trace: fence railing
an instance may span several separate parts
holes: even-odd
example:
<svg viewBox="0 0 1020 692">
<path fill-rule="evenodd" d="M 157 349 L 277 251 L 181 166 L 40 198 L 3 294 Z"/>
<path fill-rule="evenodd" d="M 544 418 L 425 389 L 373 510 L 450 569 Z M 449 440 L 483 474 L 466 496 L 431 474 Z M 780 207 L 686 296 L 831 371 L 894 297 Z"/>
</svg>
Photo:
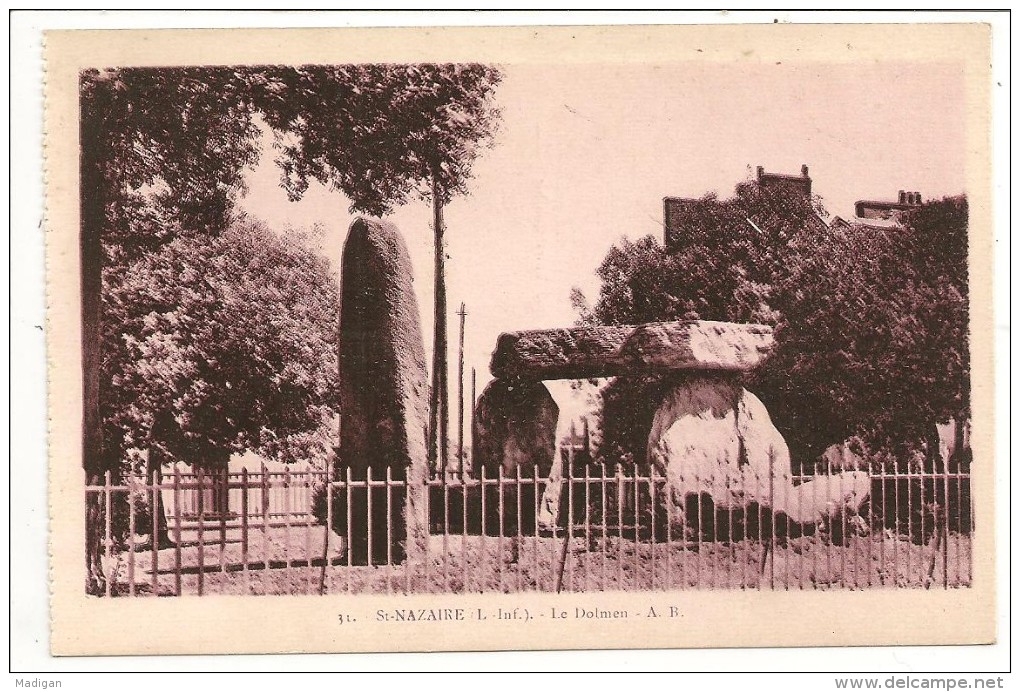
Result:
<svg viewBox="0 0 1020 692">
<path fill-rule="evenodd" d="M 299 467 L 295 469 L 286 468 L 282 471 L 261 471 L 249 473 L 247 482 L 243 482 L 243 474 L 239 472 L 229 473 L 224 471 L 190 472 L 181 473 L 182 484 L 178 490 L 182 519 L 186 523 L 195 521 L 201 516 L 208 520 L 224 514 L 229 525 L 241 521 L 240 508 L 246 506 L 249 517 L 266 515 L 275 520 L 290 516 L 292 521 L 311 520 L 313 490 L 324 482 L 324 472 L 308 467 Z M 172 506 L 174 501 L 174 487 L 162 485 L 163 505 Z"/>
<path fill-rule="evenodd" d="M 721 589 L 774 589 L 957 588 L 971 585 L 973 514 L 969 473 L 963 471 L 866 473 L 756 474 L 745 465 L 739 474 L 666 473 L 581 462 L 570 446 L 560 473 L 547 474 L 536 468 L 492 473 L 480 468 L 477 476 L 446 473 L 418 482 L 395 477 L 395 471 L 347 470 L 338 475 L 314 470 L 220 474 L 174 472 L 165 476 L 88 486 L 85 494 L 98 499 L 105 514 L 103 558 L 107 595 L 478 592 Z M 417 552 L 407 550 L 408 497 L 414 492 L 426 509 L 415 520 L 428 525 L 427 538 Z"/>
</svg>

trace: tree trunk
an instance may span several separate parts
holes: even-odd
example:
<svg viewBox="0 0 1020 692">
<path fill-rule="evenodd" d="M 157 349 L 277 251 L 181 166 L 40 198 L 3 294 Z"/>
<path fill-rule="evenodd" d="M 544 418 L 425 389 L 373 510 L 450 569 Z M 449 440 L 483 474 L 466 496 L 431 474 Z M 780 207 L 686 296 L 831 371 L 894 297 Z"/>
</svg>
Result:
<svg viewBox="0 0 1020 692">
<path fill-rule="evenodd" d="M 432 388 L 430 400 L 430 428 L 429 445 L 430 461 L 435 463 L 436 470 L 445 470 L 448 462 L 448 399 L 447 360 L 447 338 L 444 223 L 443 218 L 443 204 L 439 191 L 438 183 L 434 177 L 433 186 L 434 237 L 435 251 L 435 285 L 434 338 Z"/>
<path fill-rule="evenodd" d="M 80 131 L 80 221 L 81 315 L 83 407 L 82 424 L 82 461 L 88 485 L 102 484 L 107 465 L 104 454 L 100 391 L 102 322 L 102 265 L 103 255 L 101 235 L 105 220 L 106 197 L 104 116 L 106 112 L 106 99 L 98 99 L 91 113 L 82 112 Z M 103 510 L 100 494 L 92 493 L 86 503 L 86 593 L 103 594 L 105 585 L 100 558 L 103 538 Z"/>
<path fill-rule="evenodd" d="M 230 451 L 226 449 L 220 449 L 210 446 L 200 458 L 194 460 L 192 465 L 194 469 L 201 468 L 204 476 L 202 483 L 203 505 L 203 512 L 207 517 L 218 518 L 229 513 L 228 473 L 229 469 Z"/>
<path fill-rule="evenodd" d="M 925 444 L 926 446 L 926 458 L 925 471 L 929 473 L 939 472 L 944 470 L 943 464 L 947 461 L 941 458 L 940 447 L 941 440 L 937 423 L 933 422 L 927 427 Z"/>
<path fill-rule="evenodd" d="M 160 490 L 150 491 L 150 498 L 154 498 L 152 509 L 155 529 L 151 537 L 152 544 L 159 548 L 173 547 L 169 537 L 168 523 L 164 504 L 162 500 L 162 494 Z M 163 454 L 153 445 L 149 450 L 146 466 L 146 484 L 153 483 L 157 485 L 162 485 Z"/>
<path fill-rule="evenodd" d="M 87 493 L 86 504 L 86 525 L 85 546 L 86 580 L 85 584 L 86 592 L 91 595 L 104 595 L 106 582 L 102 567 L 104 517 L 103 498 L 102 493 Z M 100 474 L 86 471 L 86 485 L 99 486 L 104 482 L 104 474 Z"/>
<path fill-rule="evenodd" d="M 954 427 L 954 448 L 950 457 L 953 461 L 954 470 L 959 471 L 963 471 L 965 456 L 965 448 L 967 444 L 965 433 L 966 418 L 962 415 L 957 415 L 953 417 Z"/>
</svg>

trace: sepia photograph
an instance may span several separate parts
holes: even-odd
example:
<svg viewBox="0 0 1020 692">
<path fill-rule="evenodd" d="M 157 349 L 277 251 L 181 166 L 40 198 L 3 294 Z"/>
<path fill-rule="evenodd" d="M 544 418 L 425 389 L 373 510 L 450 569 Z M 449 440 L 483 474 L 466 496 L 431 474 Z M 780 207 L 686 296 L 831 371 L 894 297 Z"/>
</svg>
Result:
<svg viewBox="0 0 1020 692">
<path fill-rule="evenodd" d="M 978 325 L 990 321 L 989 31 L 979 24 L 210 31 L 50 32 L 47 43 L 51 562 L 55 654 L 271 652 L 296 645 L 306 651 L 394 651 L 807 644 L 986 643 L 994 639 L 990 342 Z M 244 631 L 246 619 L 285 611 L 318 614 L 356 641 L 281 623 L 282 641 L 211 632 L 141 645 L 126 633 L 179 619 L 202 631 L 217 617 Z M 90 641 L 80 630 L 92 616 L 125 628 L 125 641 Z M 771 632 L 745 625 L 765 612 L 801 611 Z M 854 625 L 830 627 L 834 611 Z"/>
</svg>

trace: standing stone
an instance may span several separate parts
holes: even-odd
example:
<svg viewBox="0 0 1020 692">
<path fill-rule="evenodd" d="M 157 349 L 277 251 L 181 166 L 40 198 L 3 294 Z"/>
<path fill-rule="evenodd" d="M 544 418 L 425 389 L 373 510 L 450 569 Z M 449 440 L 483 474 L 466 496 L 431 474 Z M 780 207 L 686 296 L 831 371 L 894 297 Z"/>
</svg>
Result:
<svg viewBox="0 0 1020 692">
<path fill-rule="evenodd" d="M 424 482 L 428 474 L 426 453 L 427 391 L 426 365 L 410 258 L 402 235 L 393 224 L 375 219 L 357 218 L 350 228 L 342 256 L 339 358 L 341 422 L 337 466 L 338 480 L 344 479 L 345 468 L 349 466 L 354 480 L 366 481 L 370 468 L 373 481 L 386 480 L 387 469 L 394 481 L 409 481 L 407 493 L 402 486 L 353 489 L 349 508 L 343 489 L 335 497 L 335 528 L 340 536 L 350 536 L 350 557 L 353 564 L 384 564 L 422 555 L 428 535 Z"/>
<path fill-rule="evenodd" d="M 497 536 L 502 525 L 503 536 L 533 535 L 535 531 L 536 497 L 540 497 L 556 456 L 556 433 L 559 416 L 559 408 L 545 385 L 541 382 L 497 379 L 490 382 L 479 398 L 475 412 L 475 430 L 473 444 L 473 469 L 484 469 L 486 479 L 496 479 L 501 469 L 505 479 L 515 481 L 519 468 L 522 479 L 533 479 L 537 469 L 538 479 L 522 483 L 519 504 L 516 482 L 502 485 L 502 514 L 500 510 L 500 487 L 496 485 L 487 486 L 485 493 L 486 507 L 484 533 Z"/>
</svg>

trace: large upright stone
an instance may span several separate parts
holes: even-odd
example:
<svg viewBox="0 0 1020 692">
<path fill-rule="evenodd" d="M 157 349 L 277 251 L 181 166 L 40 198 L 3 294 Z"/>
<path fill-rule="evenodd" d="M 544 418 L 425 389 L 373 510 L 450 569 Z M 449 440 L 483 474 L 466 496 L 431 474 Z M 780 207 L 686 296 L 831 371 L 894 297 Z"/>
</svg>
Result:
<svg viewBox="0 0 1020 692">
<path fill-rule="evenodd" d="M 339 349 L 340 417 L 340 441 L 337 464 L 338 471 L 350 467 L 354 480 L 365 481 L 370 471 L 373 481 L 386 480 L 387 470 L 394 481 L 410 480 L 406 494 L 401 486 L 353 489 L 349 508 L 346 491 L 336 494 L 334 525 L 341 536 L 350 535 L 350 556 L 353 564 L 396 562 L 423 553 L 428 530 L 423 482 L 427 475 L 426 439 L 427 405 L 426 365 L 417 304 L 413 289 L 412 267 L 404 239 L 394 224 L 374 219 L 358 218 L 350 227 L 342 258 Z"/>
<path fill-rule="evenodd" d="M 490 363 L 491 373 L 498 378 L 547 379 L 578 379 L 624 375 L 639 375 L 682 370 L 693 371 L 747 371 L 759 365 L 772 351 L 774 344 L 772 328 L 764 325 L 703 321 L 683 321 L 642 324 L 637 326 L 598 326 L 513 332 L 500 335 Z"/>
<path fill-rule="evenodd" d="M 794 485 L 789 449 L 762 402 L 734 378 L 711 376 L 691 378 L 677 384 L 665 397 L 655 414 L 649 439 L 648 457 L 656 472 L 666 478 L 667 502 L 673 502 L 672 515 L 677 521 L 708 521 L 695 498 L 710 497 L 715 508 L 723 510 L 745 510 L 754 506 L 766 508 L 799 523 L 811 523 L 843 513 L 855 513 L 869 496 L 869 480 L 866 472 L 844 472 L 817 476 L 812 480 Z"/>
<path fill-rule="evenodd" d="M 752 503 L 772 507 L 776 496 L 791 484 L 791 466 L 788 448 L 761 401 L 732 378 L 698 377 L 676 384 L 665 397 L 655 414 L 649 439 L 648 456 L 656 472 L 665 476 L 670 497 L 679 509 L 684 506 L 687 496 L 708 493 L 717 507 L 727 509 L 743 508 Z"/>
<path fill-rule="evenodd" d="M 475 410 L 475 426 L 473 442 L 473 467 L 477 470 L 484 469 L 486 479 L 498 479 L 500 471 L 508 482 L 500 486 L 495 484 L 486 486 L 485 497 L 486 504 L 484 533 L 497 536 L 501 529 L 504 536 L 533 535 L 536 527 L 537 501 L 543 491 L 556 457 L 556 434 L 560 408 L 542 382 L 498 379 L 490 382 L 479 398 Z M 519 494 L 516 482 L 518 472 L 527 482 L 521 484 Z"/>
</svg>

